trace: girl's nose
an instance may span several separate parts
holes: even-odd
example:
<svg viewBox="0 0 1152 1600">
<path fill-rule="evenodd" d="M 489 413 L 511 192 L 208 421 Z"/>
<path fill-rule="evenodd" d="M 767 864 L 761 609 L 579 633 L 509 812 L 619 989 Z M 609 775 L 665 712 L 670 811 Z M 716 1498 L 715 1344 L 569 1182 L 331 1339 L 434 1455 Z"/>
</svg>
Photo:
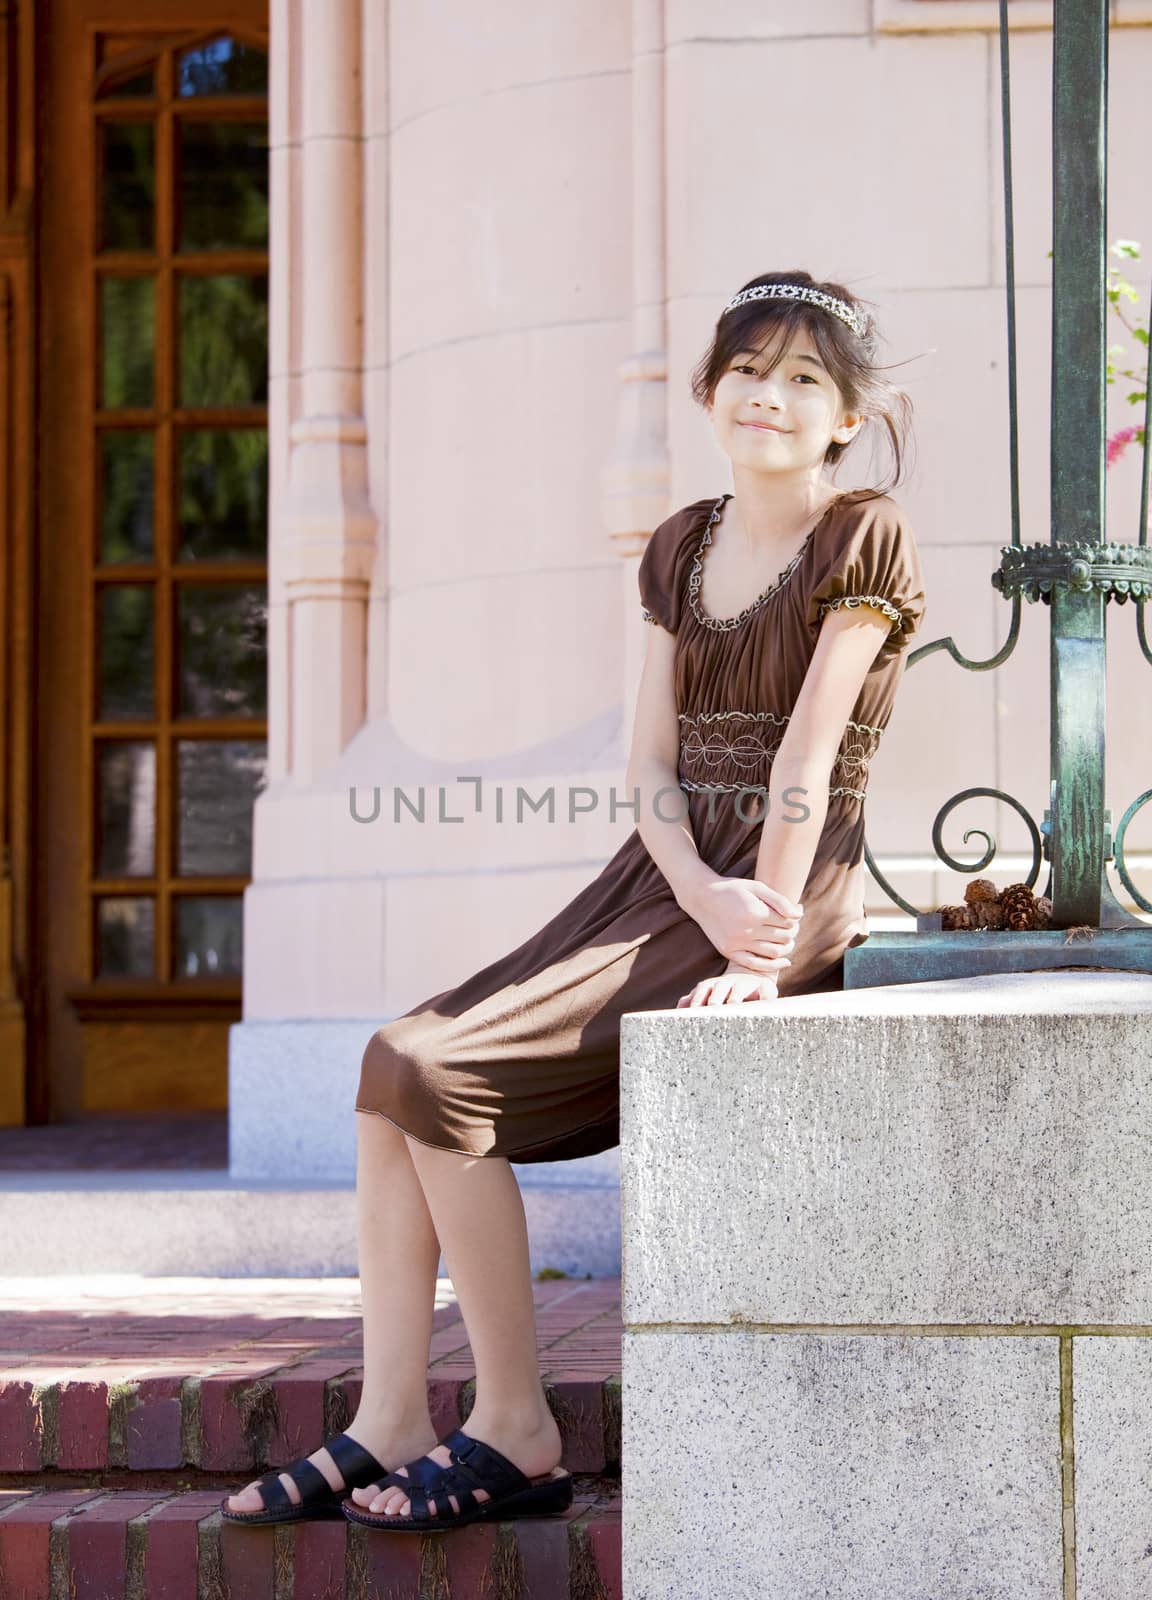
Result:
<svg viewBox="0 0 1152 1600">
<path fill-rule="evenodd" d="M 774 405 L 778 407 L 781 399 L 781 390 L 776 379 L 772 374 L 761 379 L 756 391 L 756 396 L 765 407 Z"/>
</svg>

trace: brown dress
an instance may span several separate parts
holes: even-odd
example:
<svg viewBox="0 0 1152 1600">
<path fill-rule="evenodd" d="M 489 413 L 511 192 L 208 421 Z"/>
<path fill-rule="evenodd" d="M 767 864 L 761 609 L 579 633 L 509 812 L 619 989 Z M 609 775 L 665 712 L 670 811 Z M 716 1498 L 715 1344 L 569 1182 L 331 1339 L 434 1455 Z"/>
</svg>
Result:
<svg viewBox="0 0 1152 1600">
<path fill-rule="evenodd" d="M 892 629 L 866 679 L 832 769 L 827 817 L 802 898 L 805 912 L 791 962 L 778 981 L 781 997 L 841 987 L 844 950 L 866 937 L 863 852 L 866 770 L 890 715 L 909 639 L 921 622 L 925 602 L 918 553 L 903 512 L 891 498 L 855 489 L 833 501 L 785 572 L 735 620 L 706 616 L 698 599 L 705 552 L 728 495 L 700 500 L 677 511 L 654 530 L 639 567 L 639 586 L 645 617 L 676 635 L 675 688 L 681 735 L 679 777 L 699 855 L 721 875 L 753 877 L 761 828 L 752 786 L 767 787 L 770 764 L 797 698 L 827 609 L 868 603 L 891 618 Z M 368 1040 L 363 1059 L 355 1110 L 383 1115 L 423 1143 L 474 1155 L 504 1156 L 520 1162 L 572 1159 L 617 1145 L 619 1020 L 625 1012 L 670 1008 L 700 980 L 721 974 L 728 962 L 684 911 L 635 829 L 595 879 L 522 945 L 459 984 L 384 1025 Z"/>
</svg>

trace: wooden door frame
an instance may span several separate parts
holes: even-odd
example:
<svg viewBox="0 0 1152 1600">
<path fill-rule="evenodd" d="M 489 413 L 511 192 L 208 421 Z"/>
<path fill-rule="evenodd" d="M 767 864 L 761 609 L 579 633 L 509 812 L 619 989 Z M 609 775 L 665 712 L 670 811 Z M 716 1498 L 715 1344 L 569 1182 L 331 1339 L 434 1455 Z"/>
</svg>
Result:
<svg viewBox="0 0 1152 1600">
<path fill-rule="evenodd" d="M 36 77 L 35 29 L 37 0 L 0 0 L 0 709 L 0 1126 L 46 1120 L 46 1100 L 30 1075 L 29 1054 L 36 1010 L 32 917 L 34 662 L 33 504 L 36 469 L 35 396 L 36 251 L 34 234 L 36 158 L 35 84 Z"/>
<path fill-rule="evenodd" d="M 16 11 L 24 41 L 22 118 L 19 148 L 28 187 L 23 257 L 27 311 L 21 326 L 23 442 L 12 449 L 13 474 L 19 473 L 22 516 L 9 518 L 13 570 L 27 575 L 17 597 L 19 617 L 9 632 L 14 752 L 18 738 L 23 760 L 8 759 L 0 744 L 0 770 L 16 790 L 11 832 L 17 952 L 13 962 L 24 1010 L 23 1115 L 8 1120 L 42 1123 L 83 1112 L 84 1087 L 80 1071 L 79 1029 L 82 1019 L 179 1022 L 234 1021 L 241 1015 L 237 980 L 204 981 L 160 995 L 154 985 L 103 982 L 76 987 L 67 1006 L 49 1002 L 59 991 L 59 962 L 50 919 L 75 880 L 89 829 L 72 838 L 54 815 L 61 777 L 77 759 L 71 720 L 53 727 L 46 708 L 59 704 L 61 643 L 88 636 L 85 617 L 64 615 L 64 604 L 81 605 L 76 583 L 63 586 L 72 596 L 63 603 L 53 584 L 52 562 L 62 559 L 58 541 L 51 547 L 38 531 L 52 523 L 54 485 L 46 454 L 36 447 L 41 429 L 52 424 L 47 409 L 73 374 L 60 370 L 44 298 L 32 305 L 32 288 L 67 244 L 67 229 L 83 227 L 88 201 L 62 223 L 60 197 L 69 181 L 91 185 L 90 163 L 79 156 L 90 147 L 90 131 L 71 142 L 59 119 L 62 107 L 88 119 L 90 77 L 78 96 L 78 60 L 66 62 L 67 100 L 51 77 L 62 53 L 50 51 L 51 0 L 6 0 Z M 245 7 L 219 0 L 210 14 L 196 16 L 194 27 L 175 19 L 187 0 L 107 0 L 103 16 L 84 27 L 85 39 L 99 26 L 195 39 L 220 30 L 253 37 L 236 13 Z M 0 1028 L 3 1022 L 3 882 L 0 878 Z M 92 446 L 90 428 L 75 446 L 86 463 Z M 53 315 L 59 327 L 61 295 L 53 296 Z M 49 963 L 57 962 L 56 980 L 49 982 Z M 0 1098 L 5 1083 L 0 1055 Z M 74 178 L 64 164 L 77 162 Z"/>
</svg>

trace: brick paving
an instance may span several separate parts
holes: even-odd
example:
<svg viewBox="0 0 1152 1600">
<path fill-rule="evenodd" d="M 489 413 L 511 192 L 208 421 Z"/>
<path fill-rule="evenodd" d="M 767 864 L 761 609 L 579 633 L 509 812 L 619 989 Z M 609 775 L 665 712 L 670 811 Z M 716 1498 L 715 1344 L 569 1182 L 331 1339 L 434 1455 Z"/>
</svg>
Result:
<svg viewBox="0 0 1152 1600">
<path fill-rule="evenodd" d="M 7 1600 L 51 1600 L 69 1594 L 109 1600 L 199 1600 L 336 1600 L 385 1596 L 397 1600 L 614 1600 L 619 1594 L 620 1351 L 619 1281 L 551 1279 L 534 1284 L 540 1365 L 575 1483 L 575 1503 L 565 1517 L 478 1526 L 411 1539 L 337 1522 L 313 1522 L 273 1529 L 235 1527 L 219 1517 L 220 1495 L 262 1471 L 310 1451 L 349 1421 L 358 1402 L 363 1354 L 358 1280 L 171 1280 L 128 1277 L 120 1279 L 9 1279 L 0 1286 L 0 1594 Z M 472 1357 L 451 1284 L 440 1280 L 428 1376 L 434 1419 L 441 1432 L 460 1424 L 471 1404 Z"/>
<path fill-rule="evenodd" d="M 347 1424 L 359 1400 L 363 1351 L 357 1280 L 140 1280 L 100 1286 L 97 1280 L 8 1280 L 0 1292 L 0 1482 L 25 1473 L 187 1469 L 225 1473 L 262 1469 L 315 1448 L 324 1435 Z M 540 1367 L 565 1441 L 565 1462 L 574 1472 L 600 1473 L 619 1464 L 619 1281 L 555 1279 L 534 1284 Z M 470 1405 L 474 1366 L 463 1320 L 447 1279 L 439 1283 L 428 1376 L 436 1423 L 454 1427 Z"/>
</svg>

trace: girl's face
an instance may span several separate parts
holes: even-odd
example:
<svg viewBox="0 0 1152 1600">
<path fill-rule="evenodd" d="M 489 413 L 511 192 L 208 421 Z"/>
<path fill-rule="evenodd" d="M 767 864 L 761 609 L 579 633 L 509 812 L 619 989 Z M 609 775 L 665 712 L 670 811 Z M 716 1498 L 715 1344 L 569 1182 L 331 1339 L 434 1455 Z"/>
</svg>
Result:
<svg viewBox="0 0 1152 1600">
<path fill-rule="evenodd" d="M 719 443 L 734 464 L 763 473 L 821 468 L 829 442 L 847 443 L 863 424 L 863 417 L 850 416 L 844 411 L 840 394 L 807 332 L 798 331 L 771 373 L 766 358 L 749 349 L 736 352 L 717 384 L 709 411 Z"/>
</svg>

